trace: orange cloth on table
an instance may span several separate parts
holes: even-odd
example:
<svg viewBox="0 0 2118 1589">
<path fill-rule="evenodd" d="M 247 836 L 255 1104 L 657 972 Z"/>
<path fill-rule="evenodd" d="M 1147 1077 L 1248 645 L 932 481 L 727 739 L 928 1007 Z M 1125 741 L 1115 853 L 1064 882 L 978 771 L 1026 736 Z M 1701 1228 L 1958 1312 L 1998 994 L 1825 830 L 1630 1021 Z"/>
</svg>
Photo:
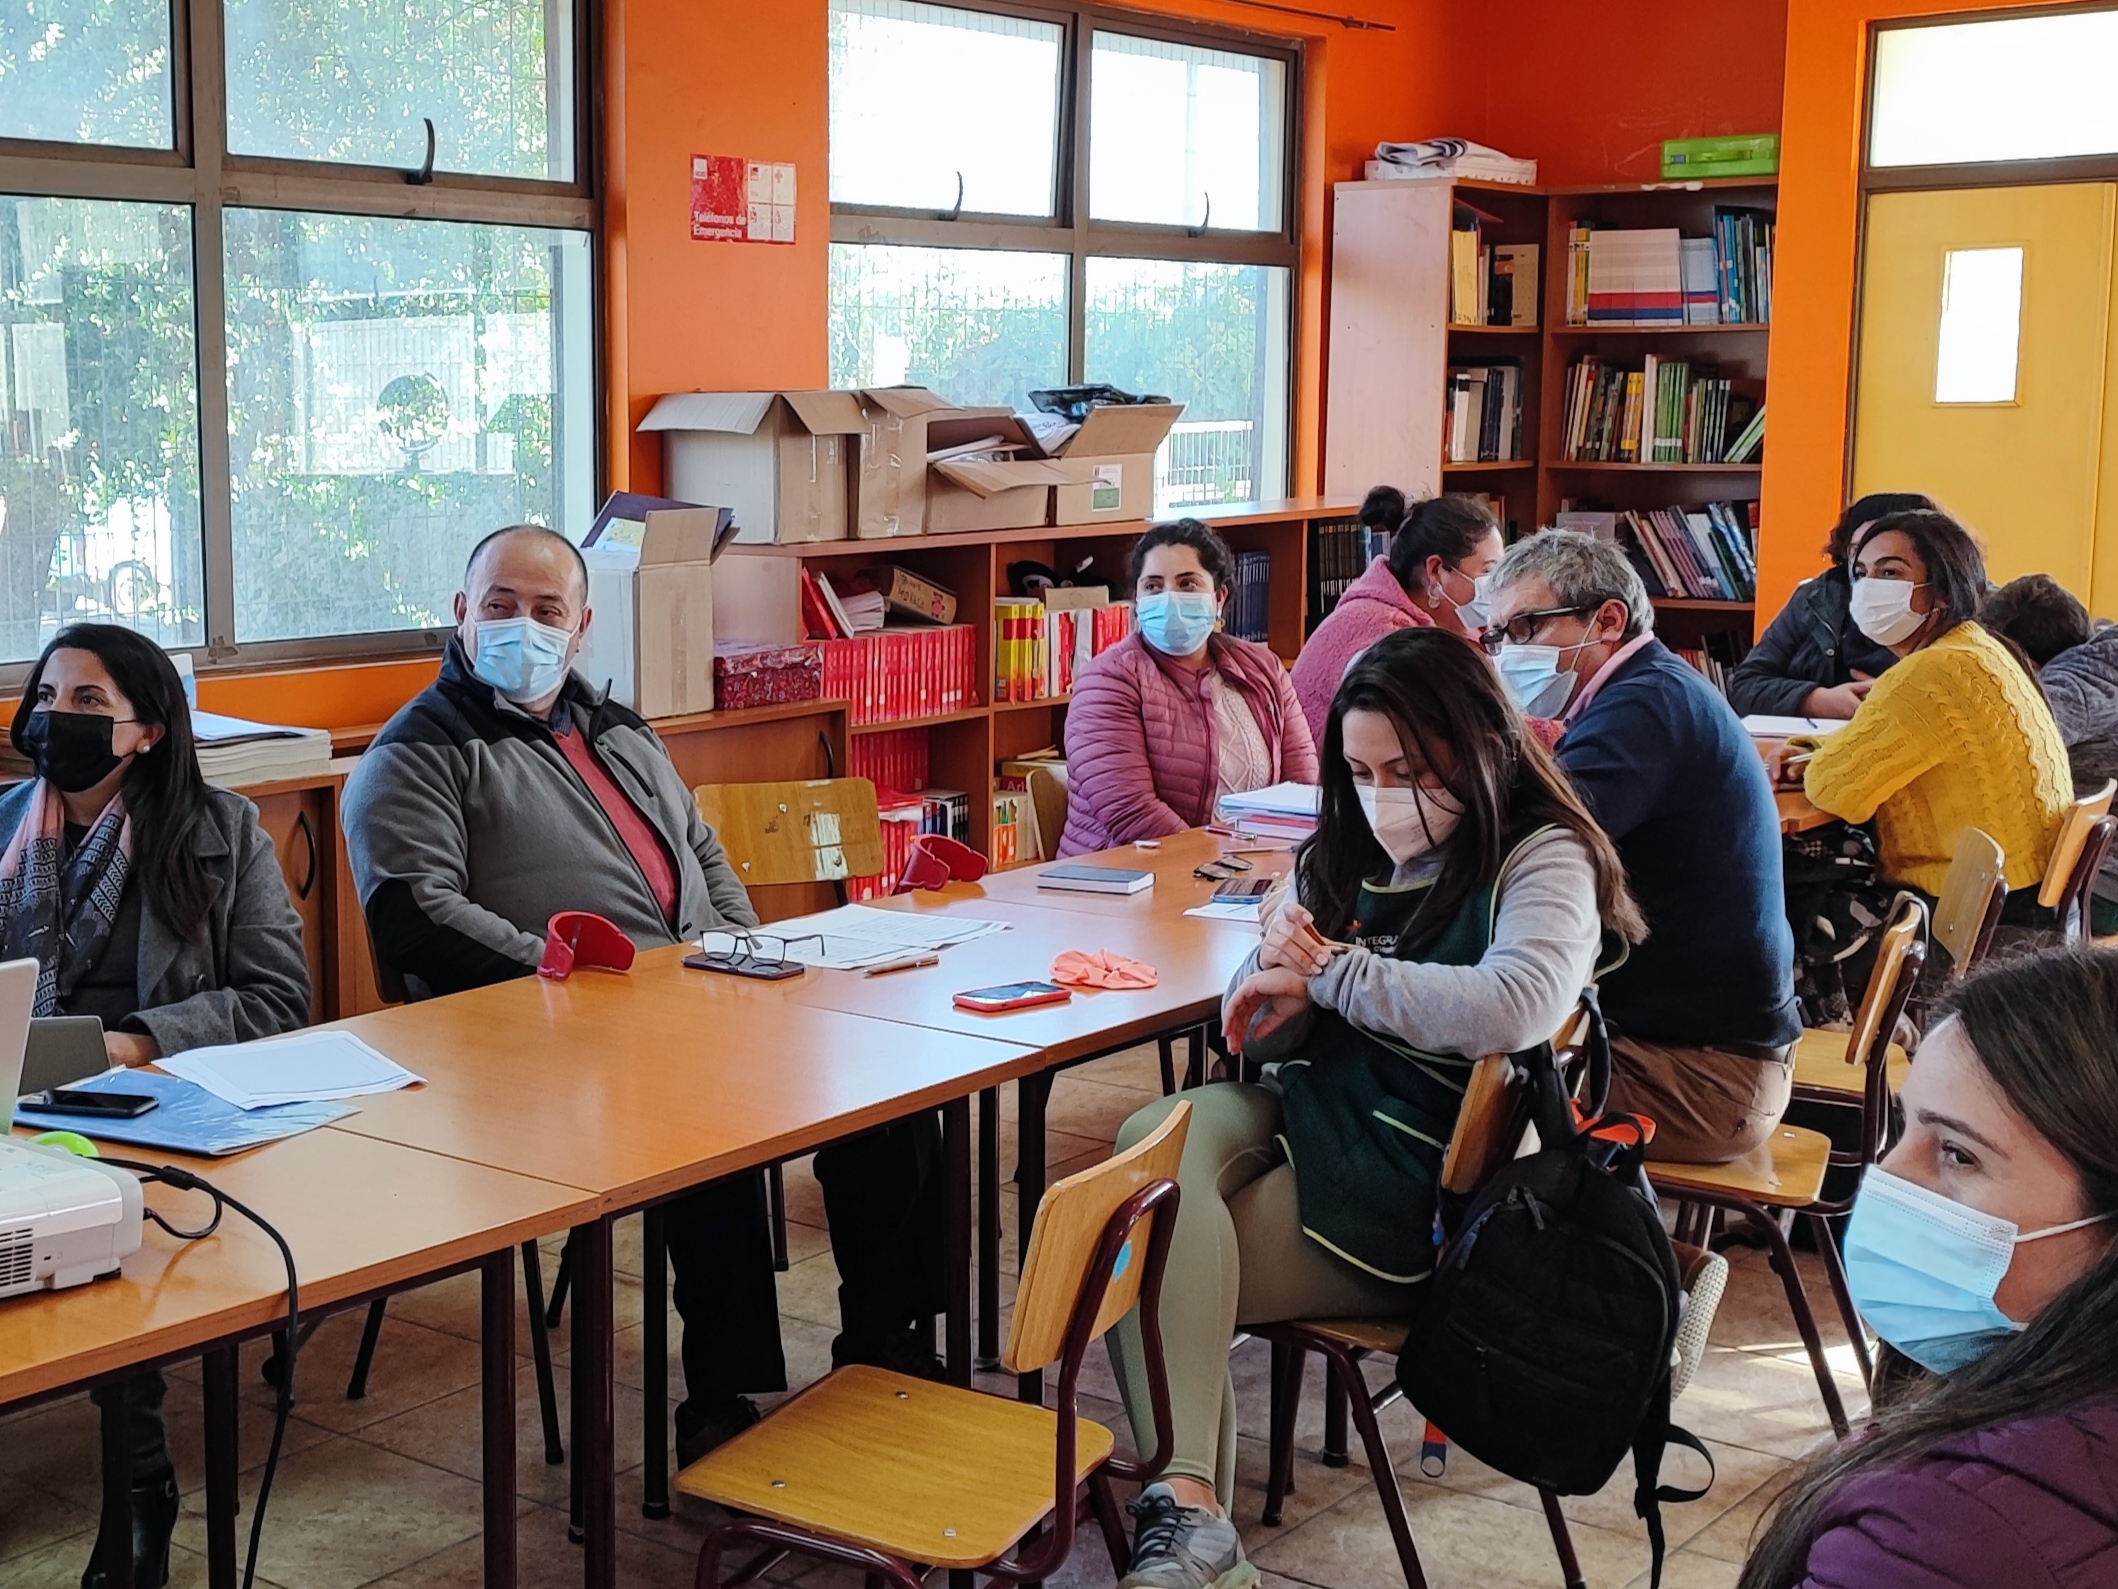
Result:
<svg viewBox="0 0 2118 1589">
<path fill-rule="evenodd" d="M 1144 962 L 1107 951 L 1083 951 L 1067 950 L 1056 956 L 1050 971 L 1051 981 L 1064 985 L 1119 990 L 1143 990 L 1157 986 L 1158 973 L 1154 967 Z"/>
</svg>

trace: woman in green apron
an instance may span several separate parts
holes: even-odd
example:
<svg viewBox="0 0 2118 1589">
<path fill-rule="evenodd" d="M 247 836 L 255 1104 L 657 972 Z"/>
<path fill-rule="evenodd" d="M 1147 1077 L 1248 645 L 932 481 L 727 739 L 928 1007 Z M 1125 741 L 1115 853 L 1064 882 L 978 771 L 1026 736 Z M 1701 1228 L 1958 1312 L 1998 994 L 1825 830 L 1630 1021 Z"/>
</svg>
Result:
<svg viewBox="0 0 2118 1589">
<path fill-rule="evenodd" d="M 1557 1033 L 1593 975 L 1606 933 L 1636 942 L 1646 932 L 1615 853 L 1476 650 L 1435 629 L 1407 629 L 1382 638 L 1349 667 L 1333 703 L 1322 749 L 1320 826 L 1296 857 L 1291 894 L 1273 906 L 1260 948 L 1236 974 L 1222 1012 L 1229 1041 L 1267 1069 L 1265 1082 L 1197 1089 L 1179 1179 L 1183 1194 L 1160 1305 L 1176 1445 L 1165 1476 L 1132 1504 L 1139 1523 L 1134 1559 L 1120 1589 L 1240 1589 L 1256 1580 L 1227 1514 L 1233 1486 L 1237 1419 L 1226 1354 L 1237 1327 L 1300 1317 L 1405 1316 L 1433 1265 L 1436 1183 L 1469 1072 L 1478 1056 L 1529 1049 Z M 1151 1445 L 1153 1428 L 1136 1317 L 1112 1332 L 1112 1353 L 1136 1434 Z M 1153 1130 L 1176 1100 L 1160 1100 L 1131 1117 L 1117 1139 L 1121 1150 Z"/>
</svg>

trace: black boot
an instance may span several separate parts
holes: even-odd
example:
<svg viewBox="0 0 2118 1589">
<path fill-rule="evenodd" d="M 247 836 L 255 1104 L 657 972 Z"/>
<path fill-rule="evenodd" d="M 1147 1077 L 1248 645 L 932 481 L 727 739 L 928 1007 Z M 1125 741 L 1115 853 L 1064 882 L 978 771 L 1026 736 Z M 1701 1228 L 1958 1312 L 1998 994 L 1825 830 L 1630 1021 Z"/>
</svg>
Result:
<svg viewBox="0 0 2118 1589">
<path fill-rule="evenodd" d="M 169 1579 L 171 1539 L 179 1511 L 179 1495 L 173 1471 L 165 1470 L 158 1478 L 134 1482 L 131 1491 L 131 1544 L 134 1589 L 164 1589 Z M 110 1581 L 105 1538 L 100 1531 L 90 1562 L 82 1577 L 82 1589 L 102 1589 Z"/>
</svg>

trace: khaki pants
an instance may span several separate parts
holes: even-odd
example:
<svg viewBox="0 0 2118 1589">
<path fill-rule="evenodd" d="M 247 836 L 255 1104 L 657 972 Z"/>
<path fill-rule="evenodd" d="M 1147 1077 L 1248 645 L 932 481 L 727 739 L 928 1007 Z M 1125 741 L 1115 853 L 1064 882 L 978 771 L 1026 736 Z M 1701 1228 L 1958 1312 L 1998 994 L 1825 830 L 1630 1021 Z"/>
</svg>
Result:
<svg viewBox="0 0 2118 1589">
<path fill-rule="evenodd" d="M 1766 1141 L 1788 1107 L 1792 1081 L 1792 1045 L 1777 1060 L 1715 1047 L 1664 1044 L 1613 1035 L 1612 1042 L 1613 1071 L 1608 1108 L 1652 1118 L 1656 1128 L 1649 1156 L 1666 1162 L 1716 1164 L 1742 1157 Z"/>
<path fill-rule="evenodd" d="M 1301 1232 L 1294 1176 L 1275 1142 L 1281 1116 L 1278 1095 L 1263 1086 L 1221 1083 L 1183 1093 L 1193 1110 L 1178 1176 L 1181 1200 L 1162 1289 L 1159 1312 L 1171 1397 L 1175 1452 L 1165 1472 L 1214 1484 L 1224 1509 L 1232 1503 L 1238 1426 L 1227 1352 L 1239 1325 L 1315 1317 L 1391 1317 L 1409 1313 L 1414 1288 L 1384 1281 L 1337 1257 Z M 1141 1454 L 1153 1450 L 1154 1426 L 1137 1309 L 1109 1332 L 1110 1353 Z M 1130 1116 L 1116 1139 L 1121 1152 L 1155 1129 L 1179 1100 L 1169 1097 Z"/>
</svg>

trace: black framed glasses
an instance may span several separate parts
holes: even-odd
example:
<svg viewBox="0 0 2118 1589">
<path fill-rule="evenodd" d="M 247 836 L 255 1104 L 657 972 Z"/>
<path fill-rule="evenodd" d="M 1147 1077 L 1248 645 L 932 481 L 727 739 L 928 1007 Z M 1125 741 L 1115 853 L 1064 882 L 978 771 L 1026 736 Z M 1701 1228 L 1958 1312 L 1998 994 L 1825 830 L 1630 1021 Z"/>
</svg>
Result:
<svg viewBox="0 0 2118 1589">
<path fill-rule="evenodd" d="M 1584 615 L 1596 609 L 1588 606 L 1563 606 L 1517 614 L 1504 625 L 1488 626 L 1480 632 L 1480 644 L 1489 655 L 1497 655 L 1506 644 L 1521 645 L 1531 644 L 1538 625 L 1551 617 Z"/>
<path fill-rule="evenodd" d="M 775 968 L 787 964 L 790 946 L 806 943 L 823 944 L 824 934 L 808 934 L 789 937 L 760 933 L 747 929 L 716 929 L 702 933 L 699 940 L 699 958 L 719 969 Z"/>
</svg>

